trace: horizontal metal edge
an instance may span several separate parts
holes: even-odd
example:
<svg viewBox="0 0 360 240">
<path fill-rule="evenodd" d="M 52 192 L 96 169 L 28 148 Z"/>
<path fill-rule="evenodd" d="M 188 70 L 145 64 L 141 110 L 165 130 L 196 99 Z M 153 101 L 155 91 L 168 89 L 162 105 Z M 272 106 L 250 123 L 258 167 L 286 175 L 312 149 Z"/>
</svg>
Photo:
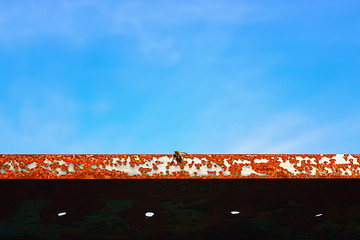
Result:
<svg viewBox="0 0 360 240">
<path fill-rule="evenodd" d="M 172 154 L 46 154 L 2 154 L 0 158 L 0 178 L 5 179 L 229 179 L 254 178 L 263 179 L 296 178 L 360 178 L 359 154 L 182 154 L 183 161 L 177 161 Z"/>
</svg>

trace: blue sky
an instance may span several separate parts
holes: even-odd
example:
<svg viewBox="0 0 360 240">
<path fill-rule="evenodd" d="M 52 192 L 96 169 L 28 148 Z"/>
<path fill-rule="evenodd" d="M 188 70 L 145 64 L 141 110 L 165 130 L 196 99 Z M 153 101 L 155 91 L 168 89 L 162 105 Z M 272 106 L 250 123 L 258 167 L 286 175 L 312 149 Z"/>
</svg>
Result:
<svg viewBox="0 0 360 240">
<path fill-rule="evenodd" d="M 118 153 L 139 154 L 171 153 L 172 149 L 195 153 L 359 153 L 360 137 L 360 2 L 347 0 L 259 1 L 222 0 L 162 1 L 129 0 L 125 1 L 88 0 L 28 1 L 0 1 L 0 153 Z"/>
</svg>

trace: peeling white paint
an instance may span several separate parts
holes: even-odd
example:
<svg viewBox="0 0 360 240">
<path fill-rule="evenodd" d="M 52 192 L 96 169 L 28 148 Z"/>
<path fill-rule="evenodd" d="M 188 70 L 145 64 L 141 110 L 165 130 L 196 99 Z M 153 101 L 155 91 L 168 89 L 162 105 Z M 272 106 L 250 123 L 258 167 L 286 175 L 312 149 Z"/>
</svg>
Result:
<svg viewBox="0 0 360 240">
<path fill-rule="evenodd" d="M 239 159 L 237 160 L 233 160 L 233 163 L 238 164 L 251 164 L 251 161 L 247 160 L 243 160 Z"/>
<path fill-rule="evenodd" d="M 16 170 L 12 164 L 13 163 L 4 163 L 4 165 L 9 165 L 9 169 L 7 170 L 12 171 L 16 171 Z M 4 171 L 5 173 L 7 172 L 5 171 Z"/>
<path fill-rule="evenodd" d="M 298 167 L 300 167 L 302 163 L 302 161 L 307 162 L 311 161 L 309 162 L 311 163 L 307 163 L 313 165 L 317 165 L 316 160 L 315 158 L 310 158 L 306 156 L 305 158 L 298 156 L 296 156 L 295 159 L 299 161 L 297 164 Z"/>
<path fill-rule="evenodd" d="M 285 162 L 284 163 L 281 157 L 277 160 L 280 162 L 279 166 L 295 175 L 299 174 L 300 173 L 294 166 L 294 164 L 290 163 L 290 161 L 288 160 Z"/>
<path fill-rule="evenodd" d="M 353 160 L 353 164 L 355 165 L 359 165 L 359 164 L 356 158 L 351 155 L 348 156 L 349 161 L 350 159 Z"/>
<path fill-rule="evenodd" d="M 255 158 L 254 163 L 267 163 L 270 161 L 266 159 L 256 159 Z"/>
<path fill-rule="evenodd" d="M 59 165 L 68 165 L 65 161 L 61 160 L 60 161 L 56 160 L 54 161 L 59 163 Z"/>
<path fill-rule="evenodd" d="M 46 164 L 50 164 L 50 166 L 53 162 L 49 160 L 46 158 L 43 162 Z"/>
<path fill-rule="evenodd" d="M 29 164 L 28 163 L 27 168 L 31 169 L 36 168 L 37 164 L 36 162 L 33 162 Z"/>
<path fill-rule="evenodd" d="M 231 166 L 228 162 L 229 159 L 227 158 L 225 159 L 223 160 L 225 161 L 223 161 L 226 168 L 227 169 Z"/>
<path fill-rule="evenodd" d="M 317 171 L 319 171 L 318 168 L 314 167 L 311 168 L 313 169 L 311 169 L 309 174 L 315 176 Z"/>
<path fill-rule="evenodd" d="M 325 162 L 330 164 L 331 163 L 330 158 L 324 156 L 319 160 L 319 164 L 321 164 L 325 163 Z"/>
<path fill-rule="evenodd" d="M 251 166 L 243 166 L 242 168 L 241 175 L 244 176 L 250 176 L 251 174 L 255 174 L 259 176 L 265 176 L 268 174 L 261 174 L 253 170 Z"/>
<path fill-rule="evenodd" d="M 68 169 L 69 172 L 71 173 L 76 172 L 74 166 L 74 164 L 72 163 L 70 163 Z"/>
<path fill-rule="evenodd" d="M 350 161 L 345 159 L 344 156 L 344 154 L 336 154 L 336 156 L 332 158 L 336 160 L 335 163 L 336 164 L 351 164 L 351 163 Z"/>
<path fill-rule="evenodd" d="M 347 169 L 339 168 L 339 171 L 341 171 L 341 175 L 344 176 L 348 175 L 349 176 L 353 175 L 352 174 L 351 169 L 350 171 L 350 167 L 349 165 Z"/>
<path fill-rule="evenodd" d="M 58 167 L 57 169 L 56 167 L 55 171 L 59 172 L 57 174 L 58 177 L 63 175 L 67 175 L 65 174 L 68 172 L 62 171 L 62 169 Z"/>
</svg>

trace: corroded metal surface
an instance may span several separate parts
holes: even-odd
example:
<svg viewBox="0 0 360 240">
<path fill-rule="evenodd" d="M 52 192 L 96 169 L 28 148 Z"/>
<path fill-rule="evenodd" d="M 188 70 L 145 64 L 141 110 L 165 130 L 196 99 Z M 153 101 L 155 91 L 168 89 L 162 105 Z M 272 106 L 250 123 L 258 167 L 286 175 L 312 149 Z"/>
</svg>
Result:
<svg viewBox="0 0 360 240">
<path fill-rule="evenodd" d="M 129 179 L 194 178 L 212 179 L 225 178 L 346 178 L 360 178 L 359 154 L 183 154 L 183 162 L 174 161 L 173 155 L 156 154 L 150 155 L 141 154 L 123 155 L 116 154 L 110 155 L 87 155 L 83 154 L 69 155 L 13 155 L 0 155 L 0 178 L 18 178 L 57 179 L 61 178 L 72 179 Z"/>
</svg>

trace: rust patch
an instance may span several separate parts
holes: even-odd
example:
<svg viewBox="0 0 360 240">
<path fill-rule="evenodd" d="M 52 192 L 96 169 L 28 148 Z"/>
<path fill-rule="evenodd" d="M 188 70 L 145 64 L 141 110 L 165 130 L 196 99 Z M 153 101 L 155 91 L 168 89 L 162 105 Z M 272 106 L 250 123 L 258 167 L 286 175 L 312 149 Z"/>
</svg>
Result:
<svg viewBox="0 0 360 240">
<path fill-rule="evenodd" d="M 5 179 L 170 179 L 174 178 L 191 179 L 195 178 L 208 179 L 259 178 L 263 179 L 292 178 L 359 178 L 360 174 L 359 154 L 242 154 L 186 154 L 181 161 L 172 162 L 174 155 L 154 154 L 149 155 L 143 154 L 136 155 L 118 154 L 99 154 L 93 155 L 87 154 L 65 155 L 45 155 L 41 154 L 29 155 L 6 154 L 0 156 L 0 178 Z"/>
</svg>

